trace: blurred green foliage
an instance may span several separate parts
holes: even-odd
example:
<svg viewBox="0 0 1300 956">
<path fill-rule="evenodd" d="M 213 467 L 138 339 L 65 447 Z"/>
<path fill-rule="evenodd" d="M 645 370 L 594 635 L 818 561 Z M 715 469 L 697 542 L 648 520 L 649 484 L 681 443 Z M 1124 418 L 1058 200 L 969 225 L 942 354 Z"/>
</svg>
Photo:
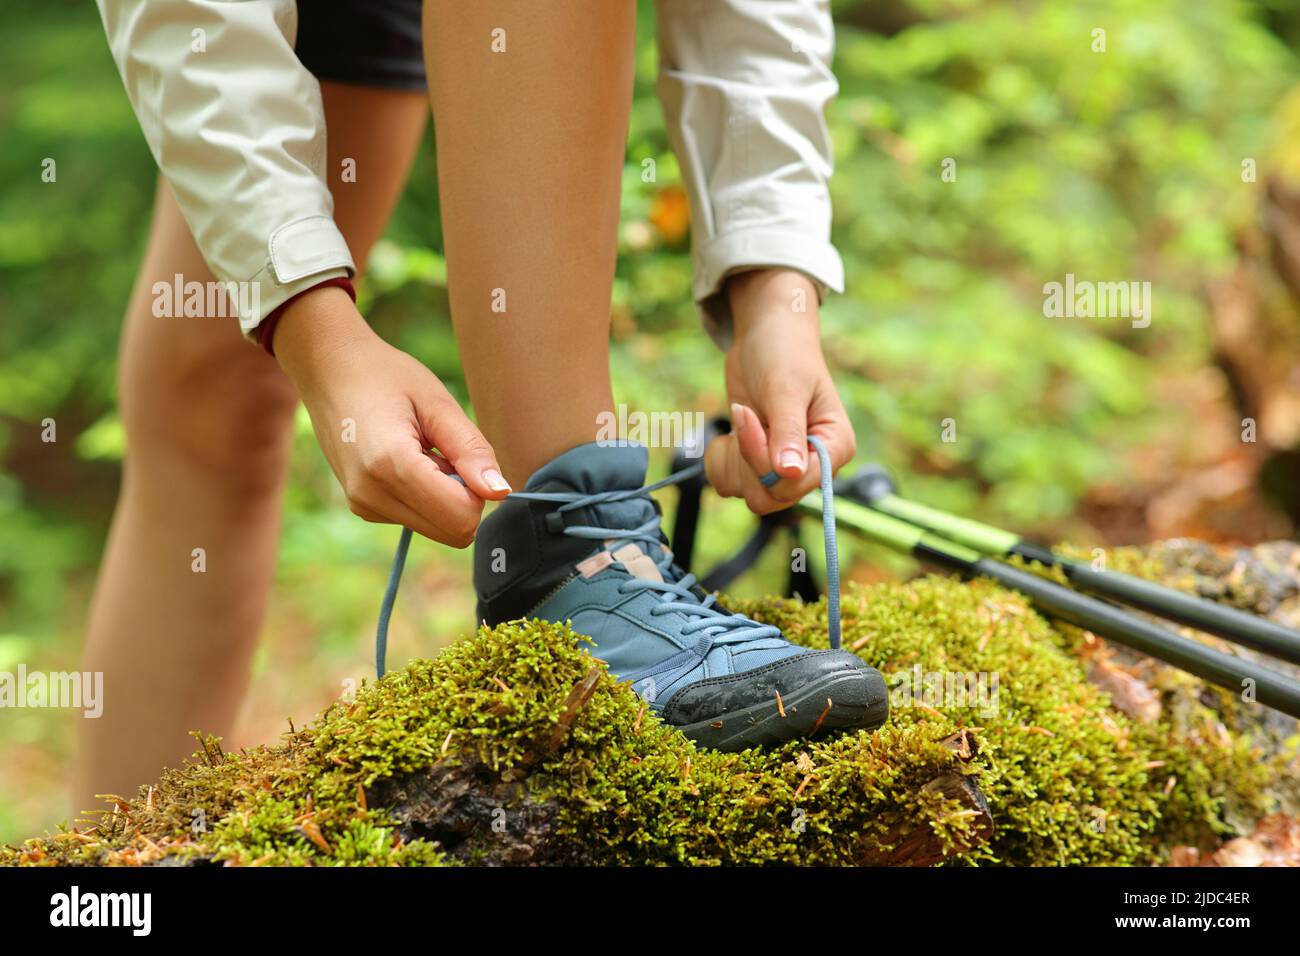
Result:
<svg viewBox="0 0 1300 956">
<path fill-rule="evenodd" d="M 1275 106 L 1296 81 L 1297 14 L 1289 2 L 1134 0 L 1091 2 L 948 0 L 837 1 L 839 97 L 829 114 L 836 151 L 835 238 L 847 264 L 848 290 L 823 306 L 827 354 L 858 431 L 861 457 L 889 464 L 917 498 L 1021 528 L 1088 532 L 1073 516 L 1081 495 L 1098 481 L 1124 486 L 1126 455 L 1158 436 L 1190 436 L 1191 411 L 1162 398 L 1161 380 L 1207 364 L 1210 351 L 1202 283 L 1232 261 L 1234 233 L 1254 216 L 1258 185 L 1242 182 L 1241 160 L 1267 154 Z M 50 668 L 75 666 L 86 600 L 110 514 L 124 441 L 114 408 L 115 352 L 123 308 L 143 249 L 156 173 L 117 77 L 92 4 L 67 0 L 8 0 L 0 11 L 0 184 L 0 666 L 11 650 Z M 654 91 L 653 11 L 643 2 L 614 304 L 613 360 L 618 400 L 643 409 L 725 409 L 719 357 L 697 327 L 686 239 L 671 225 L 680 188 Z M 298 684 L 284 677 L 269 694 L 275 716 L 304 705 L 303 683 L 329 687 L 343 674 L 364 674 L 367 638 L 395 532 L 361 523 L 348 514 L 303 416 L 300 421 L 271 632 L 297 634 Z M 387 237 L 375 252 L 363 304 L 382 334 L 428 363 L 462 400 L 466 395 L 448 318 L 433 153 L 426 142 Z M 420 545 L 394 633 L 399 661 L 464 631 L 472 618 L 465 555 Z M 1044 319 L 1042 286 L 1068 274 L 1097 281 L 1151 281 L 1155 308 L 1151 328 L 1137 331 L 1122 319 Z M 0 720 L 0 761 L 7 745 L 36 747 L 28 778 L 55 778 L 71 734 L 61 717 L 28 712 Z M 711 502 L 701 548 L 704 564 L 733 548 L 750 524 L 741 504 Z M 59 815 L 44 804 L 15 809 L 0 792 L 0 839 Z M 753 595 L 780 585 L 779 555 L 737 590 Z M 57 421 L 58 443 L 39 442 L 46 418 Z M 939 441 L 944 419 L 955 420 L 957 442 Z M 57 161 L 57 183 L 40 180 L 46 158 Z M 261 682 L 272 680 L 266 651 L 258 661 Z M 646 158 L 656 160 L 655 182 L 641 178 Z M 940 178 L 948 159 L 955 161 L 956 182 Z"/>
</svg>

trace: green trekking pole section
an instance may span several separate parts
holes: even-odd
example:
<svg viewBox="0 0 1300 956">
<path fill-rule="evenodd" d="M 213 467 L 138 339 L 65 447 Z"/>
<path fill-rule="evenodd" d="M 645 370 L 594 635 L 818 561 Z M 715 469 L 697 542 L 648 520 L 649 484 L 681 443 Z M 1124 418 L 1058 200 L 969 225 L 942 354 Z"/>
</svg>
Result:
<svg viewBox="0 0 1300 956">
<path fill-rule="evenodd" d="M 1300 717 L 1300 684 L 1247 660 L 1217 651 L 1131 615 L 1113 605 L 982 554 L 978 549 L 860 504 L 855 500 L 837 496 L 836 508 L 839 525 L 894 550 L 968 577 L 984 576 L 1025 594 L 1046 615 L 1089 630 L 1177 667 L 1235 693 L 1246 694 L 1265 705 L 1294 717 Z M 821 504 L 817 496 L 811 494 L 800 501 L 799 510 L 821 516 Z"/>
<path fill-rule="evenodd" d="M 1019 556 L 1049 566 L 1060 567 L 1070 581 L 1083 590 L 1102 595 L 1288 661 L 1300 665 L 1300 631 L 1124 573 L 1098 570 L 1026 541 L 1012 533 L 905 499 L 896 494 L 886 473 L 875 467 L 862 472 L 848 483 L 847 494 L 877 512 L 932 531 L 952 541 L 974 549 L 984 555 L 999 557 Z"/>
</svg>

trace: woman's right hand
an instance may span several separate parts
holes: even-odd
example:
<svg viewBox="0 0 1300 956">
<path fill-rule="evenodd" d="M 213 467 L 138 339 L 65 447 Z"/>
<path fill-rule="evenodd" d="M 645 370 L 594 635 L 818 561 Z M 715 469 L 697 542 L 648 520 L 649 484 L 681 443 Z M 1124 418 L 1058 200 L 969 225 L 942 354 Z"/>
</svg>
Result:
<svg viewBox="0 0 1300 956">
<path fill-rule="evenodd" d="M 421 362 L 381 340 L 363 319 L 344 290 L 326 286 L 298 297 L 286 308 L 273 334 L 276 358 L 297 387 L 309 413 L 318 442 L 344 490 L 352 512 L 368 521 L 400 524 L 434 540 L 462 549 L 474 540 L 485 499 L 502 500 L 510 491 L 490 445 L 442 384 Z M 448 475 L 451 469 L 465 480 L 464 486 Z"/>
</svg>

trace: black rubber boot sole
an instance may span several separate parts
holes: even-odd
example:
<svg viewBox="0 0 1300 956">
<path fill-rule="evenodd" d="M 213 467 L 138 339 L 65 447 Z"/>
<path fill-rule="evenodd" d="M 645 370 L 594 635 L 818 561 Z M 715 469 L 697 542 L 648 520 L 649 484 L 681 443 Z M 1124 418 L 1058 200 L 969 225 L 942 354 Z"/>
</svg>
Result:
<svg viewBox="0 0 1300 956">
<path fill-rule="evenodd" d="M 776 744 L 833 730 L 856 729 L 873 730 L 885 724 L 889 711 L 888 690 L 882 675 L 874 669 L 863 669 L 828 673 L 778 700 L 774 692 L 773 698 L 711 719 L 677 726 L 679 730 L 703 747 L 728 752 Z"/>
</svg>

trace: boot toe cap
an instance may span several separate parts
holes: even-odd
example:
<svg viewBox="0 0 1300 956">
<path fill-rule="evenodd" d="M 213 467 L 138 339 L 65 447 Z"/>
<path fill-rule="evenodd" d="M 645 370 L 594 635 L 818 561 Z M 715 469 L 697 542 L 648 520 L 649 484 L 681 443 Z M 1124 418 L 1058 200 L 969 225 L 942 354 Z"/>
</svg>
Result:
<svg viewBox="0 0 1300 956">
<path fill-rule="evenodd" d="M 692 724 L 722 717 L 769 703 L 787 712 L 798 707 L 802 701 L 809 710 L 824 690 L 842 711 L 859 708 L 877 708 L 883 699 L 887 709 L 883 677 L 850 651 L 828 650 L 803 653 L 755 669 L 699 681 L 679 690 L 667 703 L 663 712 L 664 720 L 675 725 Z"/>
</svg>

